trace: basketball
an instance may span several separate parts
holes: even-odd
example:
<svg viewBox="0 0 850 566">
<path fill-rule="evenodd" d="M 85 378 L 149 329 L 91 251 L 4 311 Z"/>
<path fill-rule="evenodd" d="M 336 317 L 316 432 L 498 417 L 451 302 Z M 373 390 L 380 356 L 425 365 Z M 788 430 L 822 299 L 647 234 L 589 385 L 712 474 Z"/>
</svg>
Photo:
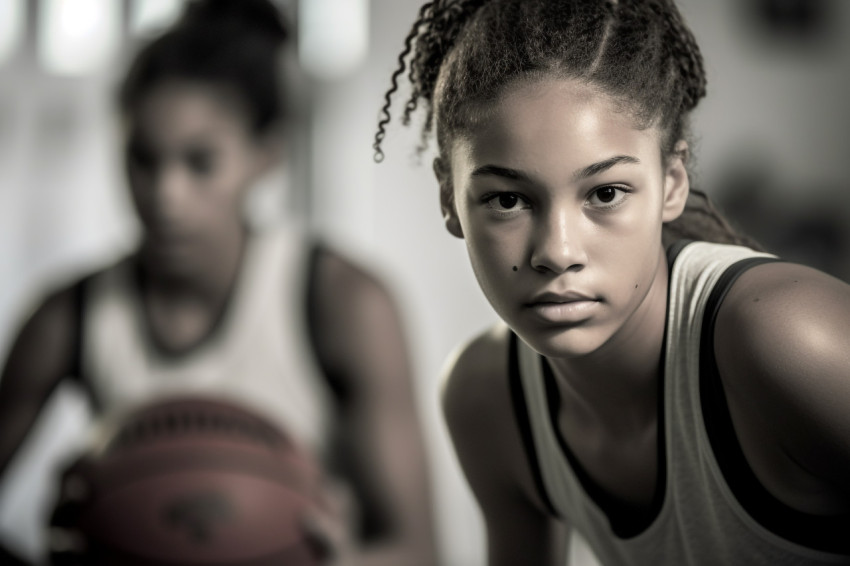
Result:
<svg viewBox="0 0 850 566">
<path fill-rule="evenodd" d="M 306 537 L 301 523 L 305 512 L 319 504 L 319 467 L 280 430 L 252 412 L 222 401 L 194 398 L 169 400 L 146 406 L 125 417 L 101 450 L 78 460 L 63 474 L 59 502 L 51 519 L 51 538 L 59 538 L 61 543 L 52 545 L 52 563 L 139 566 L 225 565 L 230 566 L 311 566 L 321 564 L 317 550 Z M 62 544 L 61 535 L 76 535 L 75 544 Z"/>
</svg>

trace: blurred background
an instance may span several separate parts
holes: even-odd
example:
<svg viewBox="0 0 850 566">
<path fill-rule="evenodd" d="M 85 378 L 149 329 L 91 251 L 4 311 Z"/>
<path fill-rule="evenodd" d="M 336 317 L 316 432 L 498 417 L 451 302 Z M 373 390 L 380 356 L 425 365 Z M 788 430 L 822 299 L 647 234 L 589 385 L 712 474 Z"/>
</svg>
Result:
<svg viewBox="0 0 850 566">
<path fill-rule="evenodd" d="M 257 213 L 304 218 L 330 243 L 382 276 L 401 306 L 414 361 L 418 396 L 430 451 L 439 543 L 445 565 L 470 566 L 484 561 L 481 518 L 460 474 L 439 415 L 440 370 L 452 349 L 496 320 L 474 281 L 463 244 L 443 230 L 431 168 L 432 150 L 417 158 L 418 128 L 391 124 L 385 144 L 386 161 L 374 164 L 371 145 L 379 108 L 404 39 L 420 5 L 420 0 L 282 0 L 280 6 L 297 25 L 298 50 L 288 62 L 303 79 L 292 85 L 295 125 L 286 166 L 257 197 Z M 0 356 L 5 357 L 11 337 L 44 292 L 130 251 L 139 232 L 125 191 L 114 90 L 134 47 L 169 24 L 179 14 L 182 0 L 0 0 Z M 710 194 L 732 221 L 771 251 L 850 281 L 850 33 L 850 2 L 840 0 L 678 0 L 705 55 L 710 91 L 693 118 L 696 185 Z M 88 411 L 82 396 L 69 389 L 56 396 L 0 492 L 0 537 L 23 554 L 38 555 L 44 511 L 32 502 L 45 501 L 43 464 L 67 451 L 85 425 Z"/>
</svg>

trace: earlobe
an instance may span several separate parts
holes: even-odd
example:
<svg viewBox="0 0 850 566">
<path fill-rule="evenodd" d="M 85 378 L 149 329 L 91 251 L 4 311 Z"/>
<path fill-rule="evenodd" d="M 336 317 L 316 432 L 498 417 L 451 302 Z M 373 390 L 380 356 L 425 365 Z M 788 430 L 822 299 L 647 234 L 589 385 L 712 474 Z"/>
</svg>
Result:
<svg viewBox="0 0 850 566">
<path fill-rule="evenodd" d="M 689 155 L 688 143 L 684 140 L 679 140 L 675 146 L 673 155 L 668 160 L 665 168 L 664 191 L 664 201 L 662 215 L 662 221 L 667 222 L 673 221 L 681 215 L 685 207 L 689 192 L 689 179 L 686 165 Z"/>
<path fill-rule="evenodd" d="M 434 160 L 433 167 L 435 175 L 439 183 L 440 189 L 440 203 L 441 213 L 447 229 L 449 233 L 458 238 L 464 238 L 462 229 L 456 209 L 454 196 L 454 192 L 449 171 L 442 159 L 438 157 Z"/>
</svg>

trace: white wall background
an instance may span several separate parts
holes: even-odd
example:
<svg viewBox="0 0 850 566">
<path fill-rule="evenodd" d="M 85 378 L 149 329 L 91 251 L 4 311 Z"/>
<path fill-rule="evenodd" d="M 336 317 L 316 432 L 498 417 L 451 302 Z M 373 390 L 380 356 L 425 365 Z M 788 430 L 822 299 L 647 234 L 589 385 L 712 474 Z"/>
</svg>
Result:
<svg viewBox="0 0 850 566">
<path fill-rule="evenodd" d="M 315 104 L 308 151 L 299 150 L 302 160 L 311 155 L 303 178 L 311 178 L 313 223 L 331 242 L 377 272 L 392 289 L 402 309 L 415 366 L 419 398 L 431 452 L 439 541 L 447 566 L 473 566 L 484 563 L 481 519 L 455 463 L 438 410 L 439 377 L 444 360 L 456 346 L 496 320 L 475 285 L 462 242 L 449 236 L 442 226 L 428 152 L 418 165 L 413 157 L 419 131 L 392 124 L 385 144 L 386 162 L 373 164 L 371 144 L 380 104 L 405 36 L 420 4 L 419 0 L 371 0 L 367 58 L 354 73 L 332 81 L 315 81 L 309 95 Z M 91 78 L 73 79 L 50 76 L 36 66 L 30 56 L 20 56 L 0 67 L 0 355 L 4 355 L 17 325 L 43 289 L 82 272 L 130 247 L 136 232 L 123 193 L 111 107 L 112 85 L 121 61 Z M 709 96 L 695 117 L 702 185 L 710 191 L 729 161 L 742 155 L 765 156 L 779 187 L 776 198 L 811 199 L 809 187 L 836 186 L 848 188 L 850 143 L 850 35 L 844 33 L 823 53 L 812 55 L 792 49 L 778 50 L 759 42 L 738 19 L 740 0 L 679 0 L 703 50 L 709 70 Z M 17 484 L 0 492 L 0 530 L 15 538 L 20 549 L 32 552 L 38 544 L 35 516 L 21 515 L 39 479 L 22 466 Z M 47 436 L 62 428 L 71 435 L 82 408 L 69 397 Z M 850 28 L 850 2 L 834 1 L 839 28 Z"/>
</svg>

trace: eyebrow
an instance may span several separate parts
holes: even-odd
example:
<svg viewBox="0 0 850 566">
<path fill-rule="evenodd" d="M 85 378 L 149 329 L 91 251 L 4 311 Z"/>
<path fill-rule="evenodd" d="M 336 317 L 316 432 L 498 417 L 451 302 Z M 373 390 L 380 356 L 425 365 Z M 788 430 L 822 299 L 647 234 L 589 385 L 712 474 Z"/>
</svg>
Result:
<svg viewBox="0 0 850 566">
<path fill-rule="evenodd" d="M 618 155 L 601 161 L 597 162 L 577 171 L 573 175 L 573 180 L 577 181 L 583 179 L 588 178 L 601 173 L 609 169 L 618 164 L 626 163 L 635 164 L 641 163 L 639 159 L 635 157 L 627 155 Z"/>
<path fill-rule="evenodd" d="M 489 175 L 507 178 L 513 180 L 528 180 L 528 176 L 518 170 L 492 165 L 483 165 L 473 170 L 470 176 L 485 176 Z"/>
<path fill-rule="evenodd" d="M 591 177 L 601 173 L 619 164 L 627 163 L 632 164 L 636 164 L 641 163 L 639 159 L 635 157 L 627 155 L 617 155 L 607 159 L 591 164 L 574 172 L 572 178 L 576 181 Z M 529 176 L 519 170 L 493 165 L 483 165 L 473 170 L 470 176 L 485 176 L 489 175 L 506 178 L 512 180 L 520 180 L 525 181 L 529 180 Z"/>
</svg>

